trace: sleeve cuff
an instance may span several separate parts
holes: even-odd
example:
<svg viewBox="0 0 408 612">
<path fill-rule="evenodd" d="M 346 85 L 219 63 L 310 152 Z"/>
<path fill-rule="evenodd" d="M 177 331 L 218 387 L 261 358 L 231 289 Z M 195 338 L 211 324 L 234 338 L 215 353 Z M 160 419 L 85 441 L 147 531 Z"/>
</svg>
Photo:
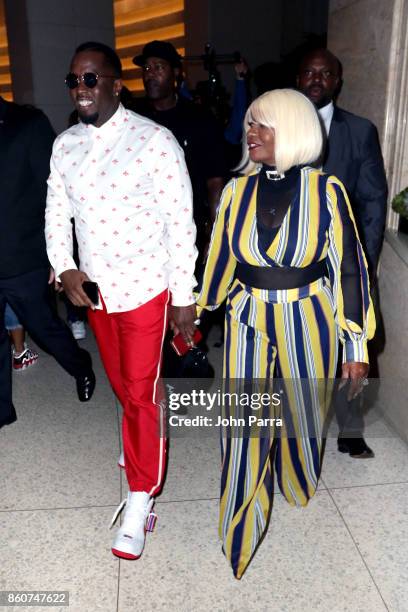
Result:
<svg viewBox="0 0 408 612">
<path fill-rule="evenodd" d="M 57 282 L 61 282 L 60 277 L 62 273 L 68 270 L 77 270 L 78 268 L 73 258 L 69 256 L 70 257 L 67 256 L 61 264 L 54 267 Z"/>
<path fill-rule="evenodd" d="M 343 346 L 343 356 L 342 363 L 351 362 L 358 362 L 369 363 L 367 344 L 367 340 L 359 340 L 357 341 L 347 340 Z"/>
<path fill-rule="evenodd" d="M 202 306 L 196 305 L 197 318 L 200 318 L 204 310 L 204 308 Z"/>
<path fill-rule="evenodd" d="M 171 305 L 179 307 L 189 306 L 190 305 L 195 304 L 195 300 L 192 291 L 188 293 L 183 292 L 171 291 Z"/>
</svg>

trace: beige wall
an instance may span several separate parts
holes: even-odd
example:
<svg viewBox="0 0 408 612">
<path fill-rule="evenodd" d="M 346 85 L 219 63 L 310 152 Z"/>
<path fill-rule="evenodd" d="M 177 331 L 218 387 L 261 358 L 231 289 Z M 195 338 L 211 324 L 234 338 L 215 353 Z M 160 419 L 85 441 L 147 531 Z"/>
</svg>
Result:
<svg viewBox="0 0 408 612">
<path fill-rule="evenodd" d="M 408 441 L 408 411 L 407 372 L 408 360 L 407 356 L 408 322 L 408 259 L 400 257 L 408 253 L 408 240 L 404 254 L 397 248 L 402 245 L 395 244 L 392 236 L 384 243 L 379 280 L 379 288 L 381 299 L 381 308 L 384 320 L 386 339 L 385 351 L 379 358 L 380 375 L 384 382 L 380 385 L 378 407 L 383 413 L 386 420 L 390 422 L 404 439 Z"/>
<path fill-rule="evenodd" d="M 328 47 L 342 60 L 344 71 L 344 84 L 339 99 L 339 105 L 351 111 L 371 119 L 377 127 L 380 135 L 391 197 L 408 185 L 408 131 L 407 126 L 408 104 L 408 0 L 330 0 L 328 34 Z M 389 210 L 388 227 L 396 230 L 399 218 Z"/>
<path fill-rule="evenodd" d="M 10 62 L 13 84 L 14 102 L 32 104 L 40 108 L 46 113 L 57 132 L 66 129 L 72 106 L 64 81 L 75 48 L 81 43 L 91 40 L 101 41 L 113 46 L 114 42 L 113 13 L 112 0 L 98 0 L 98 9 L 95 10 L 95 0 L 5 0 Z"/>
<path fill-rule="evenodd" d="M 338 104 L 354 113 L 362 115 L 372 120 L 377 127 L 381 137 L 384 130 L 386 98 L 390 53 L 390 46 L 393 17 L 394 0 L 332 0 L 329 5 L 328 48 L 338 56 L 343 64 L 344 74 L 344 83 Z"/>
<path fill-rule="evenodd" d="M 344 71 L 344 87 L 339 99 L 339 105 L 351 111 L 369 118 L 377 125 L 381 139 L 391 197 L 408 185 L 408 16 L 408 0 L 331 0 L 329 12 L 328 47 L 342 60 Z M 407 381 L 408 299 L 408 240 L 396 233 L 398 216 L 389 209 L 388 218 L 388 227 L 379 269 L 379 287 L 386 338 L 385 349 L 379 359 L 380 374 L 383 381 L 380 389 L 378 406 L 402 437 L 408 440 Z"/>
</svg>

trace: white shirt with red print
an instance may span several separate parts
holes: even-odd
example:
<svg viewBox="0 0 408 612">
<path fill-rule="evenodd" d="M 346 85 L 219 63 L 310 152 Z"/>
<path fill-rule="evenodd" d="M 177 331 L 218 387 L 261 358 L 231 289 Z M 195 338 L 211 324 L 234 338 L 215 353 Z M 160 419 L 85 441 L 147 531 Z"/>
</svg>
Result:
<svg viewBox="0 0 408 612">
<path fill-rule="evenodd" d="M 80 123 L 63 132 L 54 143 L 48 187 L 45 228 L 48 256 L 58 278 L 65 270 L 77 268 L 72 256 L 72 229 L 71 218 L 75 218 L 75 227 L 79 250 L 80 267 L 92 281 L 97 282 L 108 313 L 128 311 L 144 304 L 167 288 L 171 291 L 173 305 L 184 306 L 194 303 L 192 290 L 195 285 L 194 268 L 197 251 L 195 247 L 196 230 L 192 217 L 192 192 L 183 152 L 169 130 L 120 106 L 111 119 L 100 127 Z"/>
</svg>

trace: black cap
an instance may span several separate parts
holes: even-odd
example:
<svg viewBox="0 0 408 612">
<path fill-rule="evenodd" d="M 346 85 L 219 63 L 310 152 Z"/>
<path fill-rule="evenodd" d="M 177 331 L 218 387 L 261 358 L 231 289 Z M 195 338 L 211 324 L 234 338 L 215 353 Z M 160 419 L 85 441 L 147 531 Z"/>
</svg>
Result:
<svg viewBox="0 0 408 612">
<path fill-rule="evenodd" d="M 134 57 L 133 59 L 133 63 L 139 66 L 144 66 L 148 57 L 157 57 L 166 60 L 174 68 L 180 68 L 182 58 L 170 42 L 154 40 L 146 44 L 143 49 L 142 54 Z"/>
</svg>

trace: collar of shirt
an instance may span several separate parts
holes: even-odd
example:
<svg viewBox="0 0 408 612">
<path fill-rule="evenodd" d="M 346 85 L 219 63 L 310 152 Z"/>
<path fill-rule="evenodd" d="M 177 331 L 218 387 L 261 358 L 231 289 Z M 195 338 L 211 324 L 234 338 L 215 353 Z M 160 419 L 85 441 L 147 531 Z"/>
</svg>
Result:
<svg viewBox="0 0 408 612">
<path fill-rule="evenodd" d="M 334 106 L 332 100 L 330 103 L 323 107 L 317 110 L 324 124 L 326 135 L 327 137 L 329 134 L 330 128 L 334 110 Z"/>
<path fill-rule="evenodd" d="M 99 136 L 108 137 L 113 133 L 117 134 L 119 127 L 125 127 L 128 120 L 126 110 L 120 102 L 118 108 L 108 121 L 107 121 L 99 127 L 92 124 L 86 124 L 82 122 L 78 123 L 79 130 L 86 133 L 90 138 Z"/>
</svg>

